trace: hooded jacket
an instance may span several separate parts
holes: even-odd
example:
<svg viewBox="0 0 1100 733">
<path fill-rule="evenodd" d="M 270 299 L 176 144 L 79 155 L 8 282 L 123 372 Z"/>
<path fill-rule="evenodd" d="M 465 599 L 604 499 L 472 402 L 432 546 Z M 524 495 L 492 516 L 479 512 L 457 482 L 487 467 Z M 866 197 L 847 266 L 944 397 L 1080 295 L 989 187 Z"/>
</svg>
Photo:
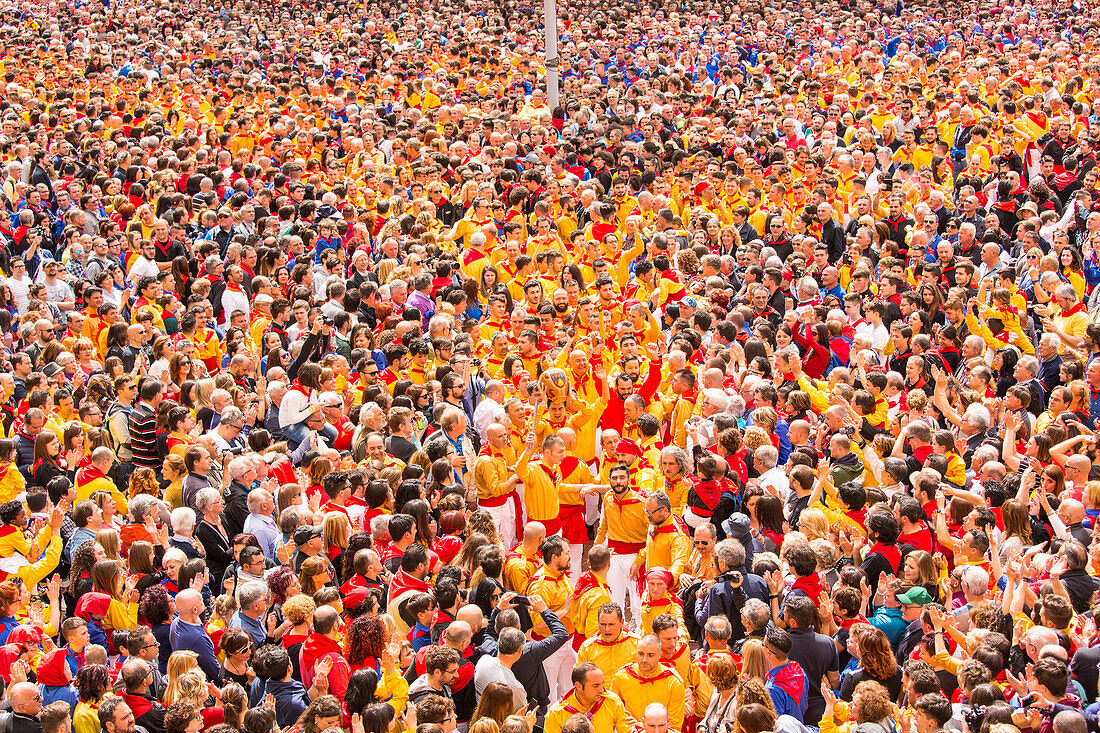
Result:
<svg viewBox="0 0 1100 733">
<path fill-rule="evenodd" d="M 333 695 L 342 700 L 347 688 L 350 672 L 350 668 L 338 643 L 334 640 L 322 634 L 312 632 L 303 643 L 300 653 L 300 666 L 303 686 L 307 688 L 312 686 L 316 663 L 326 657 L 332 660 L 333 666 L 328 674 L 329 688 L 329 694 Z"/>
</svg>

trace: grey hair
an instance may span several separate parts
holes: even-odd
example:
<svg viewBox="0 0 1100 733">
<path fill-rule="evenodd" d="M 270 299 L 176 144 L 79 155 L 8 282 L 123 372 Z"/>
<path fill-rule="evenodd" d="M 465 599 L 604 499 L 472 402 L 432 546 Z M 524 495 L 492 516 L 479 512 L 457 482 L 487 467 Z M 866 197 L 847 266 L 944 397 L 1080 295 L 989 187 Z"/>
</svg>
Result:
<svg viewBox="0 0 1100 733">
<path fill-rule="evenodd" d="M 707 400 L 717 408 L 719 412 L 724 412 L 728 407 L 728 395 L 722 390 L 714 388 L 704 390 L 704 394 Z"/>
<path fill-rule="evenodd" d="M 963 569 L 961 576 L 962 586 L 972 595 L 982 595 L 988 591 L 989 585 L 989 576 L 986 571 L 976 566 L 969 566 Z"/>
<path fill-rule="evenodd" d="M 691 461 L 685 450 L 677 446 L 667 446 L 661 450 L 661 457 L 671 456 L 675 459 L 682 472 L 687 475 L 692 473 L 692 466 Z"/>
<path fill-rule="evenodd" d="M 1038 375 L 1040 368 L 1038 359 L 1036 357 L 1029 355 L 1025 355 L 1018 360 L 1018 364 L 1028 370 L 1030 374 L 1034 377 Z"/>
<path fill-rule="evenodd" d="M 238 408 L 234 406 L 229 406 L 224 409 L 221 414 L 220 422 L 229 424 L 233 426 L 243 425 L 245 417 L 242 411 Z"/>
<path fill-rule="evenodd" d="M 662 508 L 671 510 L 671 502 L 669 497 L 664 491 L 657 491 L 650 494 L 649 498 L 653 500 L 657 505 L 659 510 Z"/>
<path fill-rule="evenodd" d="M 720 640 L 727 640 L 731 638 L 732 634 L 732 627 L 727 617 L 720 614 L 709 617 L 704 627 L 705 632 L 708 637 Z"/>
<path fill-rule="evenodd" d="M 733 569 L 738 568 L 744 565 L 746 558 L 744 546 L 737 540 L 726 539 L 721 541 L 716 544 L 715 549 L 716 556 L 720 562 L 724 564 L 728 569 Z"/>
<path fill-rule="evenodd" d="M 268 589 L 267 584 L 263 581 L 249 581 L 240 585 L 236 591 L 236 598 L 239 608 L 243 610 L 248 609 L 257 601 L 267 597 L 268 593 Z"/>
<path fill-rule="evenodd" d="M 204 512 L 206 508 L 218 500 L 221 496 L 221 492 L 217 489 L 208 487 L 198 491 L 195 498 L 195 506 L 199 512 Z"/>
<path fill-rule="evenodd" d="M 235 457 L 228 465 L 228 472 L 231 479 L 237 479 L 249 472 L 252 467 L 251 461 L 243 456 Z"/>
<path fill-rule="evenodd" d="M 180 507 L 172 510 L 170 517 L 172 528 L 174 532 L 193 529 L 196 523 L 196 515 L 194 510 L 188 507 Z"/>
<path fill-rule="evenodd" d="M 762 601 L 756 598 L 749 598 L 742 609 L 742 613 L 749 624 L 753 631 L 762 631 L 766 628 L 771 619 L 771 610 L 769 606 Z"/>
<path fill-rule="evenodd" d="M 138 524 L 143 524 L 145 515 L 156 509 L 159 503 L 157 498 L 147 494 L 139 494 L 130 500 L 129 508 L 131 517 L 134 522 Z"/>
<path fill-rule="evenodd" d="M 980 403 L 973 403 L 966 408 L 965 415 L 969 421 L 979 428 L 983 433 L 989 430 L 991 423 L 991 415 L 988 409 Z"/>
<path fill-rule="evenodd" d="M 773 445 L 766 445 L 758 448 L 754 454 L 768 470 L 775 468 L 778 463 L 778 451 Z"/>
</svg>

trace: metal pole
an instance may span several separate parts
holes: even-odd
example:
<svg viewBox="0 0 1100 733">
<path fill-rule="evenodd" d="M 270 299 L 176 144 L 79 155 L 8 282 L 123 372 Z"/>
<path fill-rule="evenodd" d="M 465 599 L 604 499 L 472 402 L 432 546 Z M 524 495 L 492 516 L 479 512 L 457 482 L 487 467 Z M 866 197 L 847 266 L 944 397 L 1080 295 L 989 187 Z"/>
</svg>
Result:
<svg viewBox="0 0 1100 733">
<path fill-rule="evenodd" d="M 545 61 L 548 106 L 552 109 L 559 105 L 558 73 L 558 61 L 557 40 L 558 42 L 556 0 L 544 0 Z"/>
</svg>

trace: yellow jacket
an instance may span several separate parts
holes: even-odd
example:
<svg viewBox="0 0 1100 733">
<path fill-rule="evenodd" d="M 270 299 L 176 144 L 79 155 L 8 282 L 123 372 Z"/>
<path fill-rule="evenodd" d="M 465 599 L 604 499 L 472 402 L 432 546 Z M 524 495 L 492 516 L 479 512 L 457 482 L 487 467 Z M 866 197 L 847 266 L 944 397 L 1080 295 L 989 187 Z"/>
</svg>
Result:
<svg viewBox="0 0 1100 733">
<path fill-rule="evenodd" d="M 80 472 L 78 472 L 76 485 L 77 501 L 88 499 L 97 491 L 105 491 L 112 496 L 118 513 L 124 515 L 127 511 L 127 502 L 126 498 L 112 481 L 101 475 L 89 481 L 80 483 Z"/>
<path fill-rule="evenodd" d="M 576 634 L 584 638 L 592 637 L 598 635 L 598 610 L 603 604 L 611 601 L 609 586 L 605 580 L 595 576 L 596 585 L 583 592 L 578 598 L 573 599 L 570 610 Z"/>
<path fill-rule="evenodd" d="M 699 720 L 705 717 L 714 688 L 709 679 L 698 663 L 692 661 L 689 645 L 684 641 L 672 658 L 667 660 L 662 658 L 661 663 L 667 667 L 676 670 L 687 687 L 693 692 L 694 714 Z"/>
<path fill-rule="evenodd" d="M 8 463 L 4 464 L 0 464 L 0 504 L 5 503 L 14 499 L 25 490 L 25 480 L 14 463 Z"/>
</svg>

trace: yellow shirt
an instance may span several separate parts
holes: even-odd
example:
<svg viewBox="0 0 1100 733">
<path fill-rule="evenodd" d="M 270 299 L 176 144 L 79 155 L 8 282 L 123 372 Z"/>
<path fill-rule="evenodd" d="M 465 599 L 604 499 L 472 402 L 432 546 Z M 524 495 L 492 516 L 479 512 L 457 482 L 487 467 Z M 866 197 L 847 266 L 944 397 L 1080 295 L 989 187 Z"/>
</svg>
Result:
<svg viewBox="0 0 1100 733">
<path fill-rule="evenodd" d="M 568 632 L 573 633 L 573 624 L 571 616 L 570 602 L 573 589 L 573 585 L 565 571 L 552 571 L 543 566 L 532 578 L 528 586 L 527 595 L 538 595 L 545 601 L 550 611 L 559 617 Z M 535 622 L 532 632 L 535 638 L 547 638 L 551 632 L 539 614 L 533 614 L 539 618 Z"/>
<path fill-rule="evenodd" d="M 627 713 L 623 701 L 612 692 L 605 692 L 604 696 L 590 710 L 583 710 L 576 699 L 574 691 L 570 691 L 564 698 L 550 706 L 545 719 L 544 728 L 545 733 L 560 733 L 566 721 L 575 714 L 582 713 L 588 714 L 594 730 L 600 733 L 629 733 L 636 721 Z"/>
<path fill-rule="evenodd" d="M 576 634 L 584 639 L 598 635 L 598 611 L 602 605 L 611 601 L 609 587 L 605 580 L 595 576 L 596 585 L 589 589 L 573 600 L 570 610 Z"/>
<path fill-rule="evenodd" d="M 675 523 L 671 516 L 660 527 L 650 527 L 646 545 L 635 561 L 635 565 L 644 566 L 647 571 L 655 567 L 665 567 L 673 576 L 674 586 L 684 570 L 690 555 L 690 542 L 687 535 Z"/>
<path fill-rule="evenodd" d="M 618 671 L 611 679 L 609 690 L 621 698 L 628 714 L 640 721 L 643 717 L 645 708 L 651 703 L 656 702 L 661 703 L 667 709 L 669 730 L 674 731 L 680 730 L 683 724 L 686 693 L 684 683 L 676 672 L 663 666 L 654 676 L 648 677 L 639 671 L 637 663 L 631 663 Z"/>
<path fill-rule="evenodd" d="M 690 649 L 685 641 L 671 658 L 667 660 L 662 658 L 661 663 L 667 667 L 676 671 L 693 694 L 694 708 L 694 715 L 701 720 L 705 715 L 714 691 L 713 686 L 698 664 L 692 661 Z"/>
<path fill-rule="evenodd" d="M 506 557 L 503 573 L 506 581 L 510 589 L 521 594 L 526 593 L 528 586 L 533 575 L 537 572 L 541 565 L 541 560 L 534 554 L 528 554 L 522 544 L 518 544 Z"/>
<path fill-rule="evenodd" d="M 521 455 L 514 470 L 524 485 L 524 502 L 527 515 L 529 519 L 542 522 L 552 520 L 556 522 L 560 511 L 559 494 L 558 486 L 561 482 L 559 468 L 547 466 L 540 461 L 531 464 L 525 455 Z"/>
<path fill-rule="evenodd" d="M 590 637 L 582 644 L 578 652 L 577 663 L 591 662 L 601 669 L 606 679 L 610 679 L 624 666 L 634 661 L 636 654 L 639 638 L 629 633 L 624 630 L 617 641 L 608 643 L 603 641 L 597 636 Z"/>
<path fill-rule="evenodd" d="M 629 547 L 624 547 L 619 543 L 626 543 L 644 546 L 648 536 L 647 530 L 648 522 L 646 517 L 644 500 L 633 491 L 629 490 L 620 497 L 611 492 L 604 495 L 604 510 L 595 540 L 595 544 L 603 544 L 606 540 L 614 553 L 621 554 L 630 554 Z M 620 549 L 616 549 L 616 545 L 620 545 Z"/>
</svg>

